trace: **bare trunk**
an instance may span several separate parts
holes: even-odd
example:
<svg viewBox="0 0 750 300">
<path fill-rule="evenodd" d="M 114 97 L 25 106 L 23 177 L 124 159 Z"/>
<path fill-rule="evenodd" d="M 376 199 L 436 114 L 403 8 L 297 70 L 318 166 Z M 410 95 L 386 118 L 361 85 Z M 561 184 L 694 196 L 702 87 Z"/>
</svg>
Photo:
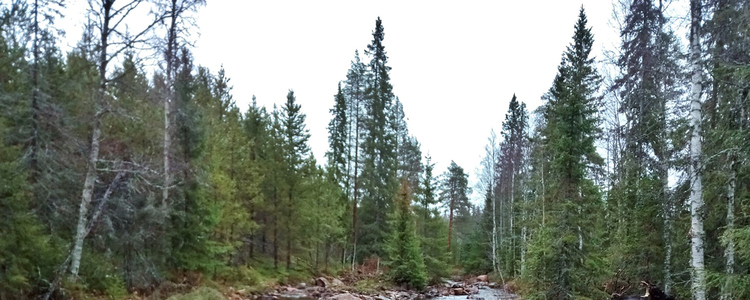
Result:
<svg viewBox="0 0 750 300">
<path fill-rule="evenodd" d="M 704 238 L 705 234 L 703 226 L 704 210 L 704 201 L 702 197 L 702 160 L 701 123 L 702 119 L 701 109 L 702 76 L 700 63 L 701 55 L 700 42 L 701 0 L 691 0 L 691 10 L 690 59 L 692 76 L 691 103 L 691 121 L 692 133 L 690 143 L 690 153 L 691 163 L 690 167 L 691 189 L 690 199 L 691 209 L 691 228 L 690 232 L 691 244 L 691 292 L 694 300 L 705 300 L 706 280 L 704 260 Z"/>
<path fill-rule="evenodd" d="M 79 208 L 79 214 L 73 248 L 71 252 L 71 258 L 70 279 L 74 281 L 77 280 L 84 240 L 87 234 L 86 226 L 88 218 L 88 211 L 92 198 L 97 177 L 96 163 L 98 162 L 100 146 L 101 128 L 101 120 L 104 114 L 105 105 L 104 100 L 107 82 L 106 77 L 106 70 L 108 61 L 107 56 L 107 51 L 109 31 L 109 23 L 111 19 L 110 12 L 113 1 L 105 1 L 103 4 L 103 11 L 101 31 L 101 46 L 98 69 L 99 73 L 99 86 L 96 99 L 96 112 L 94 116 L 90 151 L 87 163 L 87 169 L 81 196 L 81 200 Z"/>
<path fill-rule="evenodd" d="M 734 168 L 734 161 L 729 165 L 730 171 L 727 187 L 727 221 L 726 230 L 731 233 L 735 227 L 735 200 L 736 178 L 736 172 Z M 735 253 L 736 243 L 735 239 L 730 236 L 729 235 L 724 255 L 726 259 L 725 273 L 730 276 L 734 274 L 735 258 Z M 721 293 L 721 299 L 726 300 L 733 299 L 733 298 L 728 286 L 729 281 L 726 280 Z"/>
<path fill-rule="evenodd" d="M 74 245 L 72 250 L 70 274 L 72 280 L 77 279 L 80 263 L 84 239 L 87 233 L 86 226 L 88 222 L 88 211 L 92 198 L 95 183 L 97 179 L 96 164 L 98 160 L 99 150 L 99 139 L 101 135 L 100 120 L 99 120 L 101 113 L 97 113 L 95 117 L 94 126 L 92 135 L 91 150 L 89 157 L 87 171 L 82 192 L 81 200 L 79 208 L 79 214 L 74 241 Z"/>
<path fill-rule="evenodd" d="M 515 255 L 516 251 L 516 247 L 515 243 L 516 239 L 514 227 L 514 216 L 515 188 L 515 163 L 513 163 L 511 170 L 511 178 L 510 201 L 510 206 L 509 219 L 510 223 L 509 230 L 509 238 L 512 240 L 509 246 L 511 251 L 511 266 L 513 267 L 511 271 L 514 276 L 516 275 L 515 270 L 515 265 L 516 259 Z"/>
<path fill-rule="evenodd" d="M 39 8 L 38 0 L 34 0 L 34 23 L 33 60 L 34 58 L 32 76 L 32 99 L 31 103 L 32 121 L 32 134 L 30 144 L 29 164 L 30 174 L 30 180 L 32 184 L 36 183 L 36 179 L 38 174 L 37 159 L 38 161 L 37 154 L 39 135 L 39 85 L 38 81 L 39 59 L 39 40 L 38 36 L 39 26 L 38 20 Z"/>
<path fill-rule="evenodd" d="M 168 204 L 169 190 L 171 183 L 170 156 L 171 143 L 170 128 L 170 103 L 173 99 L 174 79 L 174 61 L 176 57 L 177 40 L 176 31 L 178 13 L 177 12 L 177 0 L 171 0 L 170 25 L 167 40 L 167 44 L 166 61 L 167 65 L 166 74 L 167 78 L 166 97 L 164 97 L 164 138 L 163 142 L 164 184 L 162 192 L 162 205 L 165 206 Z"/>
<path fill-rule="evenodd" d="M 497 247 L 498 241 L 497 230 L 497 221 L 496 200 L 493 193 L 491 201 L 492 201 L 492 219 L 493 223 L 492 234 L 492 257 L 493 269 L 496 273 L 499 272 L 499 264 L 497 255 L 498 253 Z M 494 184 L 494 179 L 491 184 L 491 189 Z"/>
<path fill-rule="evenodd" d="M 355 105 L 356 109 L 355 118 L 355 147 L 354 170 L 353 194 L 354 194 L 352 213 L 352 245 L 353 249 L 351 263 L 353 271 L 356 263 L 357 230 L 357 211 L 359 190 L 358 183 L 358 171 L 359 163 L 358 159 L 359 149 L 359 131 L 360 127 L 359 120 L 359 94 L 358 92 Z"/>
<path fill-rule="evenodd" d="M 449 218 L 448 237 L 448 242 L 447 251 L 450 252 L 451 250 L 451 240 L 453 220 L 453 209 L 454 205 L 453 201 L 453 197 L 451 197 L 449 207 Z"/>
</svg>

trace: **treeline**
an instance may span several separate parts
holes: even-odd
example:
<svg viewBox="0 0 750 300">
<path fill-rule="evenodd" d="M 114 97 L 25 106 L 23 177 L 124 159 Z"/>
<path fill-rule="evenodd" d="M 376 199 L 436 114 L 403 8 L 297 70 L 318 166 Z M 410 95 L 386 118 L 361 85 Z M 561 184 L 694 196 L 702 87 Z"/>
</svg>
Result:
<svg viewBox="0 0 750 300">
<path fill-rule="evenodd" d="M 474 231 L 469 237 L 463 266 L 472 273 L 493 272 L 506 280 L 514 279 L 526 299 L 605 298 L 628 288 L 634 295 L 640 281 L 645 280 L 662 287 L 667 293 L 688 299 L 742 299 L 750 297 L 749 280 L 747 199 L 749 130 L 748 31 L 750 2 L 738 0 L 701 1 L 695 0 L 671 3 L 689 8 L 689 36 L 685 44 L 674 31 L 685 25 L 669 17 L 667 1 L 632 0 L 619 2 L 616 7 L 620 28 L 621 46 L 599 64 L 591 52 L 594 39 L 582 8 L 574 29 L 573 40 L 563 54 L 554 82 L 542 99 L 546 102 L 531 113 L 513 96 L 499 139 L 492 133 L 479 175 L 479 187 L 486 197 L 483 210 L 472 215 Z"/>
<path fill-rule="evenodd" d="M 133 291 L 150 292 L 166 281 L 195 284 L 198 278 L 248 285 L 264 284 L 263 279 L 281 282 L 307 281 L 311 275 L 358 267 L 365 260 L 377 262 L 397 284 L 418 287 L 448 274 L 448 224 L 440 215 L 437 205 L 445 191 L 433 174 L 431 161 L 424 163 L 418 140 L 409 134 L 402 105 L 392 92 L 382 24 L 378 18 L 363 63 L 357 51 L 349 71 L 333 99 L 326 166 L 321 166 L 310 152 L 304 112 L 290 89 L 283 107 L 259 107 L 254 97 L 248 108 L 238 108 L 232 96 L 232 84 L 222 68 L 216 72 L 194 64 L 186 33 L 195 29 L 191 18 L 205 2 L 199 0 L 141 1 L 90 1 L 87 25 L 77 46 L 63 54 L 54 21 L 62 17 L 63 1 L 14 1 L 0 6 L 0 92 L 2 111 L 0 118 L 0 171 L 3 183 L 0 187 L 0 299 L 35 297 L 74 298 L 81 292 L 119 297 Z M 138 9 L 152 10 L 152 19 L 141 28 L 124 28 Z"/>
<path fill-rule="evenodd" d="M 185 33 L 194 29 L 191 17 L 204 2 L 199 0 L 140 1 L 91 1 L 88 24 L 76 48 L 63 54 L 54 20 L 59 19 L 63 1 L 14 1 L 0 7 L 0 300 L 44 296 L 70 298 L 78 291 L 119 297 L 133 291 L 151 291 L 165 281 L 192 283 L 196 277 L 252 285 L 269 277 L 282 282 L 307 280 L 313 274 L 355 269 L 371 263 L 398 284 L 419 288 L 451 273 L 456 265 L 468 274 L 491 273 L 504 282 L 514 280 L 526 299 L 604 298 L 644 279 L 681 298 L 750 299 L 750 225 L 747 219 L 749 121 L 748 36 L 750 4 L 743 0 L 690 0 L 690 35 L 686 44 L 674 33 L 681 25 L 668 17 L 666 2 L 649 0 L 631 0 L 620 3 L 622 46 L 602 65 L 591 55 L 594 39 L 583 9 L 543 105 L 531 112 L 513 95 L 499 135 L 490 135 L 474 192 L 484 195 L 484 206 L 471 205 L 468 173 L 454 162 L 438 176 L 430 157 L 423 157 L 418 140 L 409 133 L 402 104 L 392 89 L 382 21 L 378 19 L 362 58 L 357 51 L 343 81 L 332 87 L 327 164 L 320 165 L 309 149 L 305 117 L 292 89 L 281 107 L 236 107 L 225 72 L 194 65 Z M 142 28 L 126 27 L 133 11 L 144 8 L 155 12 Z M 150 69 L 142 58 L 157 56 Z"/>
</svg>

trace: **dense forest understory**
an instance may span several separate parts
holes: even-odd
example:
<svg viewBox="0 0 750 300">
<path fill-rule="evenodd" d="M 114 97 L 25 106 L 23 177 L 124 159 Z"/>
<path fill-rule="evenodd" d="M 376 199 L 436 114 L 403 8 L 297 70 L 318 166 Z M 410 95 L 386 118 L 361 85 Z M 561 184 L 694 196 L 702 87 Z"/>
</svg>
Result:
<svg viewBox="0 0 750 300">
<path fill-rule="evenodd" d="M 621 44 L 597 59 L 592 53 L 594 38 L 583 6 L 543 104 L 531 111 L 514 95 L 492 95 L 493 99 L 511 98 L 505 117 L 498 114 L 499 135 L 491 132 L 475 186 L 470 186 L 469 173 L 452 161 L 447 170 L 438 170 L 409 130 L 401 100 L 393 93 L 383 23 L 379 17 L 364 52 L 355 51 L 349 70 L 341 70 L 342 81 L 330 83 L 332 97 L 328 130 L 329 149 L 322 165 L 311 153 L 305 112 L 290 89 L 282 106 L 260 107 L 254 96 L 249 107 L 237 107 L 225 70 L 210 70 L 193 62 L 189 32 L 198 30 L 193 18 L 206 3 L 202 0 L 90 0 L 86 27 L 77 45 L 68 51 L 60 46 L 62 0 L 8 0 L 0 4 L 0 299 L 167 298 L 161 287 L 171 284 L 262 292 L 266 287 L 307 282 L 317 277 L 349 278 L 365 290 L 381 285 L 419 290 L 453 276 L 489 274 L 491 279 L 514 289 L 525 299 L 609 299 L 613 293 L 633 292 L 640 281 L 652 283 L 680 299 L 750 299 L 750 98 L 750 0 L 624 0 L 614 3 Z M 138 7 L 151 9 L 150 19 L 125 27 Z M 484 203 L 471 203 L 470 193 L 483 194 Z M 684 7 L 687 15 L 675 15 L 676 7 Z"/>
</svg>

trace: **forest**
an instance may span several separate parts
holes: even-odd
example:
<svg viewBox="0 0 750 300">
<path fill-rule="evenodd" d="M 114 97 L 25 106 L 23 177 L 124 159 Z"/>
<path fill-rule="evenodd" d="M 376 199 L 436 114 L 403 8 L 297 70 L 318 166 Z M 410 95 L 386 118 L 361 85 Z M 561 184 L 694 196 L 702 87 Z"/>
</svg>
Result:
<svg viewBox="0 0 750 300">
<path fill-rule="evenodd" d="M 389 61 L 384 30 L 388 20 L 376 19 L 364 52 L 354 51 L 349 70 L 341 70 L 341 82 L 330 82 L 329 147 L 324 157 L 313 157 L 305 111 L 290 88 L 282 106 L 263 107 L 253 98 L 249 107 L 237 107 L 225 69 L 210 70 L 193 60 L 188 34 L 199 26 L 191 17 L 207 4 L 205 0 L 89 0 L 84 32 L 73 49 L 63 51 L 58 24 L 65 0 L 10 0 L 0 2 L 0 299 L 167 299 L 157 292 L 167 283 L 260 291 L 269 286 L 300 283 L 321 276 L 356 278 L 364 283 L 420 290 L 454 276 L 487 274 L 525 299 L 606 299 L 642 281 L 653 283 L 678 299 L 750 299 L 750 0 L 622 0 L 613 3 L 619 22 L 619 47 L 598 58 L 591 53 L 595 40 L 583 6 L 570 30 L 570 40 L 541 106 L 532 109 L 514 95 L 491 95 L 491 99 L 511 98 L 506 114 L 498 116 L 501 132 L 489 135 L 482 164 L 475 175 L 454 162 L 440 171 L 409 129 L 402 102 L 393 90 Z M 152 10 L 146 23 L 128 25 L 138 7 Z M 469 201 L 471 192 L 482 194 L 483 204 Z M 668 13 L 675 6 L 685 7 L 685 16 Z M 478 186 L 470 186 L 469 176 L 477 177 Z M 144 57 L 155 57 L 156 63 L 145 63 Z"/>
</svg>

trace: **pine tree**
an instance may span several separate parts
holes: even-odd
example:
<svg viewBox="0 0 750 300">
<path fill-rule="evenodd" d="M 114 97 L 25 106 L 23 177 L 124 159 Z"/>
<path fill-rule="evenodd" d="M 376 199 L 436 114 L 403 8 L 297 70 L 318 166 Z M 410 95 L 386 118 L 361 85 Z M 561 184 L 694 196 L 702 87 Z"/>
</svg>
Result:
<svg viewBox="0 0 750 300">
<path fill-rule="evenodd" d="M 463 168 L 459 166 L 452 160 L 447 170 L 443 175 L 443 181 L 441 184 L 441 191 L 440 195 L 441 201 L 447 208 L 449 216 L 448 219 L 448 244 L 447 251 L 450 253 L 452 242 L 458 238 L 452 234 L 459 225 L 466 225 L 468 217 L 470 216 L 470 206 L 468 195 L 470 192 L 468 185 L 468 174 L 465 173 Z M 460 232 L 466 232 L 464 229 Z"/>
<path fill-rule="evenodd" d="M 355 59 L 351 62 L 351 66 L 347 74 L 345 90 L 345 96 L 349 110 L 348 117 L 348 154 L 347 161 L 349 185 L 352 188 L 347 192 L 351 201 L 352 216 L 351 221 L 352 266 L 356 260 L 357 246 L 357 212 L 360 199 L 360 187 L 361 145 L 362 139 L 365 135 L 365 122 L 364 102 L 367 73 L 366 75 L 367 68 L 365 64 L 361 62 L 358 51 L 355 49 Z"/>
<path fill-rule="evenodd" d="M 407 287 L 419 289 L 423 288 L 427 282 L 427 275 L 423 258 L 421 253 L 419 240 L 416 235 L 416 231 L 414 219 L 411 207 L 411 192 L 406 181 L 402 180 L 401 187 L 397 195 L 394 199 L 394 212 L 390 214 L 390 234 L 387 245 L 388 263 L 393 281 L 397 284 L 406 285 Z"/>
</svg>

